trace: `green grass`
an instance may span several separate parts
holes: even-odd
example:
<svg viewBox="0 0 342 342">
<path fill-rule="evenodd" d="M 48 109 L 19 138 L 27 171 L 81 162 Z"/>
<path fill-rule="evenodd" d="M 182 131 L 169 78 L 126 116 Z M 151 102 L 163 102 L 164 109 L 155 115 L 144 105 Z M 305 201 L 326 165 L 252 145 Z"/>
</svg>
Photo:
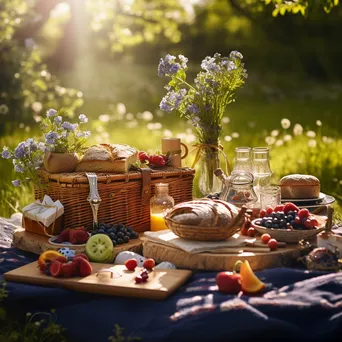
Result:
<svg viewBox="0 0 342 342">
<path fill-rule="evenodd" d="M 271 166 L 275 173 L 273 182 L 277 182 L 280 177 L 286 174 L 299 172 L 313 174 L 320 178 L 322 185 L 322 191 L 334 195 L 341 204 L 342 139 L 339 133 L 342 129 L 342 123 L 340 117 L 340 109 L 342 105 L 342 93 L 340 87 L 333 85 L 322 85 L 306 81 L 297 83 L 288 78 L 284 79 L 281 85 L 278 79 L 271 84 L 252 76 L 238 95 L 237 101 L 228 107 L 226 115 L 230 119 L 230 123 L 224 123 L 224 133 L 221 140 L 228 158 L 232 162 L 234 155 L 234 148 L 238 146 L 266 146 L 265 139 L 272 130 L 279 130 L 278 141 L 285 134 L 291 134 L 293 139 L 281 146 L 271 145 Z M 88 70 L 83 74 L 72 74 L 64 76 L 65 85 L 81 89 L 84 93 L 84 105 L 77 113 L 84 112 L 90 119 L 86 127 L 93 132 L 89 144 L 98 143 L 121 143 L 133 145 L 141 150 L 156 151 L 161 149 L 161 138 L 172 131 L 173 136 L 179 135 L 191 150 L 194 139 L 193 128 L 176 114 L 163 114 L 158 109 L 160 99 L 165 93 L 162 80 L 157 78 L 155 68 L 132 68 L 129 72 L 123 67 L 100 65 L 95 74 Z M 9 216 L 33 200 L 33 190 L 24 188 L 18 190 L 12 186 L 11 182 L 16 176 L 9 161 L 0 159 L 0 216 Z M 14 135 L 0 137 L 0 146 L 5 145 L 15 147 L 17 143 L 39 133 L 33 126 L 30 132 L 18 127 Z M 308 148 L 308 136 L 293 137 L 292 128 L 295 123 L 300 123 L 305 131 L 312 130 L 317 133 L 315 148 Z M 285 132 L 279 124 L 282 118 L 288 118 L 291 122 L 291 128 Z M 119 102 L 126 104 L 125 114 L 121 118 L 116 107 Z M 150 111 L 153 115 L 152 121 L 144 120 L 140 115 L 145 111 Z M 109 122 L 99 120 L 100 114 L 108 114 Z M 323 136 L 334 138 L 328 145 L 322 141 Z M 185 161 L 185 165 L 190 165 L 194 152 Z M 316 126 L 316 120 L 322 120 L 322 127 Z M 151 124 L 159 124 L 155 129 L 149 129 Z M 341 206 L 336 204 L 337 211 L 341 211 Z"/>
</svg>

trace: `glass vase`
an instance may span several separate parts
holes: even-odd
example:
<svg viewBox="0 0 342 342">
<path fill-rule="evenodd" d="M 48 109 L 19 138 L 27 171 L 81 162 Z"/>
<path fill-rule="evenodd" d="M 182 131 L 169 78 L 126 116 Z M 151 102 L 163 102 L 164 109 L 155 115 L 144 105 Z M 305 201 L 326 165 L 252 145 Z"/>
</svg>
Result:
<svg viewBox="0 0 342 342">
<path fill-rule="evenodd" d="M 207 196 L 207 195 L 221 192 L 222 188 L 222 183 L 217 176 L 216 178 L 214 171 L 221 167 L 220 156 L 220 152 L 213 148 L 209 147 L 202 150 L 201 155 L 199 162 L 199 168 L 197 172 L 199 173 L 199 179 L 198 183 L 199 185 L 199 189 L 203 196 Z"/>
</svg>

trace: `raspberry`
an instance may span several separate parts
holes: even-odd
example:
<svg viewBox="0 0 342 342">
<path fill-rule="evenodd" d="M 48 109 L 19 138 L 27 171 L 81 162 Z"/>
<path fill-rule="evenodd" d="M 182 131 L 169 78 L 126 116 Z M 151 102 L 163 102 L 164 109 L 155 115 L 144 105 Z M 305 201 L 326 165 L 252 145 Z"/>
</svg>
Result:
<svg viewBox="0 0 342 342">
<path fill-rule="evenodd" d="M 143 163 L 147 161 L 148 159 L 149 161 L 149 157 L 147 153 L 143 151 L 142 151 L 138 153 L 138 157 L 141 163 L 142 161 Z"/>
<path fill-rule="evenodd" d="M 160 155 L 158 155 L 154 154 L 156 155 L 151 155 L 148 160 L 149 160 L 149 163 L 156 166 L 165 166 L 165 162 L 164 158 Z"/>
</svg>

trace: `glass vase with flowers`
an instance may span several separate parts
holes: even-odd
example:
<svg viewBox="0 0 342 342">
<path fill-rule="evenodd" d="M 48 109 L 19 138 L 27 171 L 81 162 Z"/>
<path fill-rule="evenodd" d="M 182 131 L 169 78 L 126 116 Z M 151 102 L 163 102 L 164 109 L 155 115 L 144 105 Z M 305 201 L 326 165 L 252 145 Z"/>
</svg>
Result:
<svg viewBox="0 0 342 342">
<path fill-rule="evenodd" d="M 193 168 L 200 161 L 199 189 L 203 195 L 220 191 L 222 184 L 214 175 L 214 171 L 220 167 L 220 155 L 224 156 L 228 173 L 230 173 L 228 160 L 220 143 L 220 137 L 223 131 L 221 121 L 227 106 L 229 104 L 235 100 L 235 91 L 243 85 L 247 76 L 246 70 L 242 61 L 243 57 L 241 53 L 237 51 L 232 51 L 228 57 L 222 57 L 220 53 L 215 53 L 213 57 L 207 57 L 202 61 L 201 66 L 202 70 L 195 77 L 193 85 L 187 82 L 187 64 L 188 60 L 184 55 L 179 55 L 178 59 L 174 56 L 168 54 L 160 60 L 158 67 L 158 75 L 161 77 L 167 77 L 171 78 L 170 82 L 165 87 L 168 91 L 161 101 L 160 105 L 160 109 L 167 112 L 177 111 L 180 116 L 192 121 L 198 141 L 195 145 L 196 154 L 193 164 Z"/>
</svg>

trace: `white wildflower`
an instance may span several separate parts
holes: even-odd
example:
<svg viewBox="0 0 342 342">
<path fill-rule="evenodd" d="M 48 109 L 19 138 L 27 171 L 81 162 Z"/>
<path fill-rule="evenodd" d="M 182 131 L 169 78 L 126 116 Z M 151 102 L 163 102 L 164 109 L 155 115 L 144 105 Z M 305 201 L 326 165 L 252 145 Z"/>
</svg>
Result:
<svg viewBox="0 0 342 342">
<path fill-rule="evenodd" d="M 172 131 L 166 129 L 166 130 L 163 131 L 163 136 L 167 138 L 174 136 L 173 135 Z"/>
<path fill-rule="evenodd" d="M 224 137 L 224 140 L 228 142 L 230 142 L 232 139 L 232 137 L 228 135 Z"/>
<path fill-rule="evenodd" d="M 134 115 L 131 113 L 127 113 L 125 116 L 126 120 L 128 120 L 129 121 L 134 119 Z"/>
<path fill-rule="evenodd" d="M 126 127 L 129 128 L 134 128 L 138 126 L 138 121 L 134 119 L 134 120 L 129 121 L 126 123 Z"/>
<path fill-rule="evenodd" d="M 315 138 L 316 136 L 316 132 L 315 132 L 311 130 L 309 130 L 308 132 L 307 130 L 306 136 L 310 138 Z"/>
<path fill-rule="evenodd" d="M 234 132 L 231 134 L 232 138 L 239 138 L 240 135 L 238 134 L 240 133 Z"/>
<path fill-rule="evenodd" d="M 292 140 L 292 136 L 288 134 L 286 134 L 286 136 L 285 134 L 283 138 L 284 142 L 292 141 L 290 140 Z"/>
<path fill-rule="evenodd" d="M 271 136 L 267 136 L 265 139 L 265 141 L 267 144 L 268 145 L 273 145 L 275 142 L 275 138 Z"/>
<path fill-rule="evenodd" d="M 99 120 L 102 122 L 109 122 L 110 118 L 108 114 L 102 114 L 100 115 L 99 116 Z"/>
<path fill-rule="evenodd" d="M 146 121 L 149 121 L 153 120 L 153 115 L 152 113 L 148 111 L 144 111 L 141 116 L 142 119 Z"/>
<path fill-rule="evenodd" d="M 317 120 L 316 123 L 317 126 L 320 127 L 322 126 L 322 122 L 319 120 Z"/>
<path fill-rule="evenodd" d="M 275 144 L 275 146 L 279 146 L 278 147 L 283 145 L 284 143 L 285 142 L 281 139 L 278 139 Z"/>
<path fill-rule="evenodd" d="M 277 137 L 279 135 L 279 131 L 278 130 L 275 130 L 271 131 L 271 136 L 273 137 Z"/>
<path fill-rule="evenodd" d="M 317 145 L 317 141 L 314 139 L 309 139 L 308 142 L 308 147 L 311 148 L 315 148 Z"/>
<path fill-rule="evenodd" d="M 296 135 L 297 136 L 302 134 L 303 133 L 303 129 L 302 125 L 301 125 L 297 123 L 294 126 L 293 131 L 294 135 Z"/>
<path fill-rule="evenodd" d="M 230 118 L 228 117 L 223 117 L 222 119 L 222 123 L 225 124 L 229 124 L 230 122 Z"/>
<path fill-rule="evenodd" d="M 43 108 L 43 106 L 41 102 L 36 102 L 32 103 L 31 107 L 33 111 L 37 113 L 38 112 L 40 112 Z"/>
<path fill-rule="evenodd" d="M 291 123 L 289 119 L 285 118 L 284 117 L 281 121 L 281 125 L 283 129 L 288 129 L 290 127 Z"/>
</svg>

